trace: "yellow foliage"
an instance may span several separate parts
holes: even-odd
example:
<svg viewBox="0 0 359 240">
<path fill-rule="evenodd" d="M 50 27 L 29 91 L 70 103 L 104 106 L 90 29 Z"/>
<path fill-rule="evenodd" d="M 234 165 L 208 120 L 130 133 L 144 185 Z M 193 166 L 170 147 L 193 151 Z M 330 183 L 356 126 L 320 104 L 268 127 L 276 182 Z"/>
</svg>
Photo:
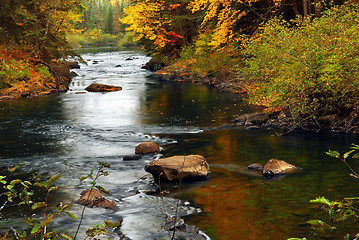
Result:
<svg viewBox="0 0 359 240">
<path fill-rule="evenodd" d="M 253 3 L 260 1 L 258 0 L 192 0 L 188 6 L 188 7 L 193 13 L 199 11 L 205 11 L 204 18 L 202 22 L 203 27 L 207 22 L 211 21 L 215 21 L 215 28 L 213 33 L 213 37 L 209 44 L 211 47 L 217 48 L 231 41 L 239 41 L 240 39 L 234 35 L 234 27 L 235 23 L 248 13 L 248 9 L 249 10 Z M 271 0 L 275 6 L 279 6 L 282 0 Z"/>
<path fill-rule="evenodd" d="M 165 47 L 167 43 L 172 43 L 174 39 L 182 38 L 181 36 L 173 32 L 168 30 L 172 23 L 169 17 L 164 13 L 177 8 L 181 4 L 172 4 L 166 5 L 165 1 L 159 0 L 144 0 L 126 8 L 124 12 L 126 16 L 119 19 L 122 23 L 129 25 L 126 29 L 128 31 L 132 31 L 136 33 L 134 40 L 137 41 L 143 38 L 153 41 L 156 49 L 159 50 L 164 47 Z"/>
</svg>

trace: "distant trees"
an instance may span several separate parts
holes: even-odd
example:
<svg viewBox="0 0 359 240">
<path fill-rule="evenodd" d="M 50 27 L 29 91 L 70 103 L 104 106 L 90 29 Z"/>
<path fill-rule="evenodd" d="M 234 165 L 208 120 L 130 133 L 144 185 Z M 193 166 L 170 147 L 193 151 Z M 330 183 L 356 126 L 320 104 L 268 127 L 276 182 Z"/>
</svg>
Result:
<svg viewBox="0 0 359 240">
<path fill-rule="evenodd" d="M 121 0 L 83 0 L 82 2 L 86 8 L 83 15 L 82 19 L 82 23 L 78 25 L 78 28 L 83 28 L 81 29 L 88 30 L 99 29 L 105 33 L 112 34 L 117 34 L 124 30 L 120 24 L 118 19 L 122 16 L 124 7 L 128 7 L 129 1 Z"/>
</svg>

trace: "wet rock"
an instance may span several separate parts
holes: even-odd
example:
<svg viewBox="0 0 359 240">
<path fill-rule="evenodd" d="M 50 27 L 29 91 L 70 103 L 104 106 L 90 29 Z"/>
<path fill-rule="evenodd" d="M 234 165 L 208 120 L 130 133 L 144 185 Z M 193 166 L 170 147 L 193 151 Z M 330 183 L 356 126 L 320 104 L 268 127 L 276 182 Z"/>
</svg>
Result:
<svg viewBox="0 0 359 240">
<path fill-rule="evenodd" d="M 133 58 L 129 57 L 129 58 L 124 59 L 127 61 L 134 60 Z"/>
<path fill-rule="evenodd" d="M 299 169 L 293 165 L 281 160 L 274 159 L 270 159 L 264 167 L 263 170 L 263 175 L 271 175 L 286 174 Z"/>
<path fill-rule="evenodd" d="M 143 142 L 136 146 L 135 150 L 135 154 L 143 154 L 158 153 L 159 151 L 159 145 L 153 142 Z"/>
<path fill-rule="evenodd" d="M 121 67 L 121 65 L 116 65 L 115 68 Z"/>
<path fill-rule="evenodd" d="M 77 203 L 88 207 L 92 207 L 97 206 L 95 207 L 100 207 L 113 210 L 116 208 L 116 204 L 114 202 L 107 199 L 105 197 L 99 190 L 95 189 L 87 189 L 89 190 L 84 190 L 81 194 L 80 198 L 77 201 Z"/>
<path fill-rule="evenodd" d="M 118 91 L 122 90 L 122 87 L 118 86 L 109 85 L 94 83 L 84 89 L 87 90 L 89 92 L 109 92 Z"/>
<path fill-rule="evenodd" d="M 145 167 L 145 171 L 146 171 L 152 174 L 156 181 L 160 180 L 163 181 L 190 181 L 201 180 L 207 178 L 208 174 L 209 166 L 206 160 L 203 156 L 197 155 L 190 155 L 186 156 L 174 156 L 166 158 L 155 160 L 149 163 Z"/>
<path fill-rule="evenodd" d="M 140 154 L 134 154 L 132 155 L 127 155 L 123 156 L 123 161 L 125 161 L 138 160 L 142 158 L 142 155 Z"/>
<path fill-rule="evenodd" d="M 153 71 L 157 71 L 159 70 L 165 66 L 164 62 L 158 57 L 153 57 L 152 59 L 143 66 L 140 68 L 148 70 L 155 72 Z"/>
<path fill-rule="evenodd" d="M 66 61 L 65 63 L 68 68 L 71 69 L 80 69 L 80 66 L 78 62 L 76 61 Z"/>
<path fill-rule="evenodd" d="M 242 115 L 233 120 L 233 121 L 239 125 L 244 124 L 245 126 L 249 126 L 254 125 L 260 126 L 264 124 L 269 120 L 270 116 L 270 115 L 265 113 L 255 112 L 256 113 L 244 114 Z"/>
<path fill-rule="evenodd" d="M 79 76 L 76 72 L 72 71 L 70 73 L 71 78 Z"/>
<path fill-rule="evenodd" d="M 99 64 L 99 61 L 95 60 L 93 60 L 92 64 Z"/>
<path fill-rule="evenodd" d="M 261 171 L 263 170 L 263 165 L 259 163 L 255 163 L 251 164 L 246 168 L 250 170 Z"/>
</svg>

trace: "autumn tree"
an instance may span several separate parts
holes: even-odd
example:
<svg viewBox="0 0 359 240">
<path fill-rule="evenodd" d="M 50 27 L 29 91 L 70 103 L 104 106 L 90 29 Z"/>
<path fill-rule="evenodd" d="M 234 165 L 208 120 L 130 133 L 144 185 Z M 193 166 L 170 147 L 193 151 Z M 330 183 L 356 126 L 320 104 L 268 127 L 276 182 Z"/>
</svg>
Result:
<svg viewBox="0 0 359 240">
<path fill-rule="evenodd" d="M 20 45 L 30 50 L 37 58 L 48 62 L 53 59 L 58 59 L 72 54 L 71 49 L 67 43 L 65 34 L 75 31 L 74 24 L 80 20 L 83 5 L 80 0 L 34 0 L 30 1 L 26 0 L 3 0 L 0 6 L 0 18 L 3 40 L 2 45 L 15 44 Z"/>
<path fill-rule="evenodd" d="M 124 10 L 125 16 L 119 20 L 128 26 L 125 30 L 135 32 L 136 34 L 135 40 L 146 40 L 153 44 L 153 50 L 158 53 L 177 56 L 179 48 L 191 41 L 199 23 L 197 16 L 191 13 L 187 8 L 188 2 L 184 1 L 144 0 L 139 0 Z"/>
</svg>

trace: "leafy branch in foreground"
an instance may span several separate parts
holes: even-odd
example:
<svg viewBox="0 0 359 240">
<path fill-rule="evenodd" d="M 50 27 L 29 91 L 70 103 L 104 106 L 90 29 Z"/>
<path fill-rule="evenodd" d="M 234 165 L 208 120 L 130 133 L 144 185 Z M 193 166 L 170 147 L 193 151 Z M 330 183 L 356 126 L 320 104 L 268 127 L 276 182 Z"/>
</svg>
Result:
<svg viewBox="0 0 359 240">
<path fill-rule="evenodd" d="M 314 203 L 322 205 L 321 209 L 325 211 L 328 215 L 330 219 L 330 224 L 327 223 L 321 220 L 311 220 L 307 222 L 316 233 L 316 237 L 319 239 L 335 239 L 334 233 L 338 228 L 335 224 L 341 222 L 351 219 L 355 221 L 359 219 L 359 197 L 347 197 L 342 200 L 338 201 L 331 201 L 323 197 L 318 197 L 315 199 L 310 201 L 310 203 Z M 359 176 L 355 170 L 349 165 L 347 161 L 349 157 L 354 158 L 359 158 L 359 153 L 357 152 L 359 149 L 359 145 L 352 144 L 351 148 L 352 149 L 341 155 L 339 152 L 330 150 L 326 152 L 326 154 L 343 162 L 351 171 L 350 176 L 357 179 L 359 178 Z M 351 237 L 349 233 L 344 236 L 344 240 L 359 240 L 359 233 L 358 233 Z M 306 240 L 306 238 L 291 238 L 287 240 Z"/>
<path fill-rule="evenodd" d="M 76 239 L 81 224 L 84 217 L 85 206 L 84 206 L 76 233 L 73 238 L 64 233 L 48 230 L 49 226 L 58 215 L 65 213 L 74 220 L 78 221 L 77 217 L 68 210 L 74 205 L 72 204 L 65 204 L 61 202 L 57 204 L 56 209 L 52 210 L 48 209 L 49 194 L 59 188 L 53 184 L 60 178 L 60 175 L 56 175 L 45 181 L 35 174 L 31 177 L 25 180 L 11 178 L 15 170 L 25 165 L 26 164 L 21 163 L 15 166 L 10 166 L 8 169 L 9 174 L 6 176 L 0 176 L 0 187 L 1 185 L 3 190 L 0 194 L 0 197 L 6 197 L 5 201 L 0 207 L 0 211 L 6 207 L 10 207 L 24 205 L 28 205 L 30 210 L 29 218 L 22 220 L 21 221 L 27 224 L 30 227 L 23 231 L 12 229 L 14 233 L 14 239 L 28 240 L 29 239 Z M 107 194 L 111 194 L 108 190 L 96 184 L 99 177 L 108 175 L 108 172 L 103 170 L 110 167 L 109 163 L 99 162 L 96 174 L 94 174 L 94 167 L 88 175 L 80 178 L 81 183 L 86 179 L 90 179 L 91 191 L 94 187 Z M 114 223 L 105 219 L 104 223 L 98 224 L 92 228 L 87 229 L 85 239 L 96 239 L 95 237 L 106 233 L 110 233 L 108 229 L 118 227 L 121 223 L 121 221 Z M 38 190 L 45 190 L 46 194 L 45 199 L 41 201 L 35 201 L 33 197 Z M 9 232 L 6 232 L 0 239 L 8 239 Z M 42 214 L 32 214 L 41 209 L 43 210 Z"/>
</svg>

